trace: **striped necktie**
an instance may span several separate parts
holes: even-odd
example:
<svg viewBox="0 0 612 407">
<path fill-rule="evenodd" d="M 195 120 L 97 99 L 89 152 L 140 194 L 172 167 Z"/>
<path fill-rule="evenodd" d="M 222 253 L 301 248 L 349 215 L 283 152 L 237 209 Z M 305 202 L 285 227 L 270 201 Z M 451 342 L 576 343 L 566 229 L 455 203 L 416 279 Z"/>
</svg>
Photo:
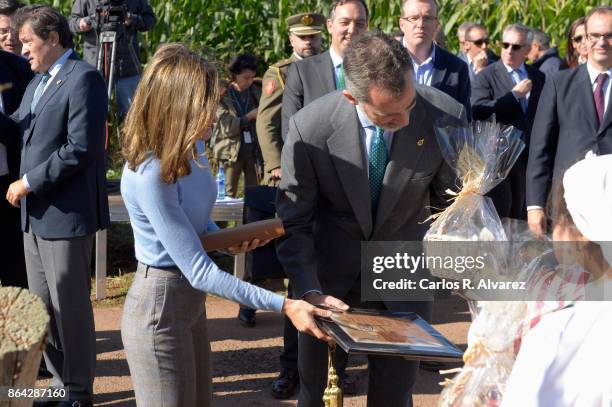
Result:
<svg viewBox="0 0 612 407">
<path fill-rule="evenodd" d="M 370 195 L 373 213 L 375 213 L 382 188 L 382 186 L 388 159 L 388 155 L 385 141 L 383 137 L 384 131 L 383 129 L 377 126 L 375 129 L 375 134 L 371 140 L 369 156 L 369 177 Z"/>
</svg>

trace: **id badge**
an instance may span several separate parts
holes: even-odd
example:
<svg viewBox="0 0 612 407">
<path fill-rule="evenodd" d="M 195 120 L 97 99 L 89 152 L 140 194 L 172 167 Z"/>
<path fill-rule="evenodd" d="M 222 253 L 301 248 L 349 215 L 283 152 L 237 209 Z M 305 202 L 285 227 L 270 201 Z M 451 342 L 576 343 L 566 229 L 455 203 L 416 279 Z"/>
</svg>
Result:
<svg viewBox="0 0 612 407">
<path fill-rule="evenodd" d="M 250 132 L 248 131 L 244 131 L 243 134 L 244 138 L 244 142 L 247 144 L 249 144 L 253 142 L 253 140 Z"/>
</svg>

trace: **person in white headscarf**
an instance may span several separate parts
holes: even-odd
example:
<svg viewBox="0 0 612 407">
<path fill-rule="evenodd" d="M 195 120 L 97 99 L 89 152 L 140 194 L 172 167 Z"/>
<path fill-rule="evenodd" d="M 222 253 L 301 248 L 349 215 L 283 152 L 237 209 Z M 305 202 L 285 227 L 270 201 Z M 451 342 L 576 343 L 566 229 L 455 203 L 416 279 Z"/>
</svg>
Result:
<svg viewBox="0 0 612 407">
<path fill-rule="evenodd" d="M 612 380 L 609 370 L 612 366 L 612 301 L 581 301 L 570 307 L 543 317 L 540 323 L 526 335 L 509 378 L 501 407 L 553 406 L 558 407 L 612 407 Z M 612 298 L 612 179 L 612 155 L 598 156 L 590 155 L 567 170 L 563 178 L 564 197 L 567 210 L 577 229 L 577 233 L 558 233 L 559 238 L 564 235 L 597 243 L 590 263 L 599 266 L 591 272 L 591 285 L 601 290 L 607 300 Z"/>
</svg>

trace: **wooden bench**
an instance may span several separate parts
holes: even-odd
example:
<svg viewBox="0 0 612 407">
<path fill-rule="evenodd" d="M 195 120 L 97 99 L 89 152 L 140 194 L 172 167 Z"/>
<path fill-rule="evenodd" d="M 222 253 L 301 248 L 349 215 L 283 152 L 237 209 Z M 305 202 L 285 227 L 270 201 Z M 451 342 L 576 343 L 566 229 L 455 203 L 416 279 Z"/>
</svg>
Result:
<svg viewBox="0 0 612 407">
<path fill-rule="evenodd" d="M 106 279 L 107 259 L 107 230 L 101 230 L 96 233 L 95 254 L 95 296 L 97 300 L 106 298 L 106 287 L 105 283 Z M 235 221 L 237 226 L 243 224 L 243 212 L 244 204 L 242 199 L 233 199 L 235 200 L 216 201 L 212 209 L 211 218 L 215 221 Z M 110 218 L 111 222 L 129 222 L 129 217 L 121 196 L 119 193 L 109 194 L 109 204 Z M 246 263 L 244 254 L 235 256 L 234 269 L 234 275 L 238 278 L 242 279 L 244 275 Z"/>
</svg>

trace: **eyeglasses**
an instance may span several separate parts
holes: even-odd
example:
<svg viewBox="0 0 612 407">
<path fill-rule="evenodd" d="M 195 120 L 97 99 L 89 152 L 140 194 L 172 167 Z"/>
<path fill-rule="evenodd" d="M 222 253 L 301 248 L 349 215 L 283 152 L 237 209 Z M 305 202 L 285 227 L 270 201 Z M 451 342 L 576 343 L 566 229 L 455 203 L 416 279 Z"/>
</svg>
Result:
<svg viewBox="0 0 612 407">
<path fill-rule="evenodd" d="M 418 20 L 422 20 L 423 24 L 431 24 L 437 20 L 437 17 L 433 16 L 425 15 L 417 15 L 413 16 L 401 17 L 401 19 L 408 22 L 413 25 L 415 25 L 420 21 Z"/>
<path fill-rule="evenodd" d="M 524 47 L 526 45 L 522 44 L 513 44 L 506 42 L 502 42 L 502 45 L 503 49 L 509 49 L 507 48 L 511 47 L 512 51 L 517 51 Z"/>
<path fill-rule="evenodd" d="M 572 41 L 573 41 L 577 43 L 581 43 L 583 41 L 584 37 L 582 35 L 578 35 L 574 37 L 573 36 Z"/>
<path fill-rule="evenodd" d="M 595 43 L 599 42 L 602 38 L 606 42 L 610 44 L 612 44 L 612 33 L 601 34 L 599 33 L 587 33 L 587 38 L 590 42 Z"/>
<path fill-rule="evenodd" d="M 484 44 L 488 44 L 489 41 L 488 38 L 482 38 L 484 39 L 472 40 L 465 40 L 472 43 L 479 47 L 480 47 Z"/>
</svg>

